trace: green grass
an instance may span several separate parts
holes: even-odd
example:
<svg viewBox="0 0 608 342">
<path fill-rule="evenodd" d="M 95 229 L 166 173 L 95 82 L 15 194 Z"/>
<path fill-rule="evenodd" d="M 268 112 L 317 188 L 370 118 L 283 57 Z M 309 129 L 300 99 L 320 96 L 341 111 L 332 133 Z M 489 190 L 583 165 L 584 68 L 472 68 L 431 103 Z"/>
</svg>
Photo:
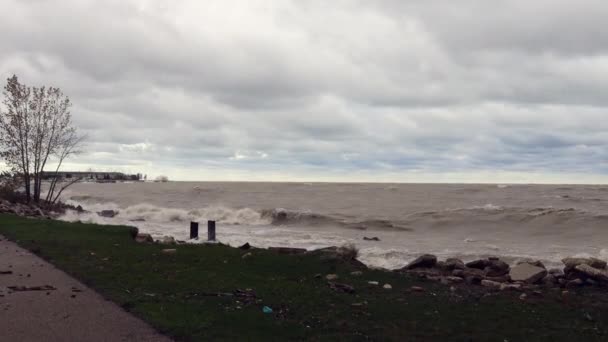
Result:
<svg viewBox="0 0 608 342">
<path fill-rule="evenodd" d="M 223 246 L 178 245 L 176 255 L 166 255 L 159 252 L 167 246 L 138 244 L 132 240 L 128 228 L 24 219 L 0 214 L 0 233 L 51 262 L 134 314 L 149 322 L 161 332 L 183 341 L 233 340 L 341 340 L 448 341 L 608 341 L 608 296 L 599 290 L 571 294 L 564 301 L 559 290 L 546 290 L 542 296 L 531 295 L 525 302 L 519 299 L 519 293 L 491 292 L 479 287 L 458 286 L 454 292 L 447 286 L 395 273 L 375 270 L 365 270 L 362 276 L 351 276 L 354 266 L 308 255 L 292 256 L 280 255 L 264 250 L 244 251 Z M 318 279 L 316 274 L 338 273 L 340 282 L 352 285 L 357 289 L 355 294 L 340 293 L 330 289 L 324 278 Z M 238 289 L 252 289 L 257 295 L 257 300 L 245 302 L 237 297 L 208 295 L 212 293 L 231 293 Z M 420 293 L 409 291 L 413 285 L 425 287 L 426 292 Z M 273 307 L 273 314 L 263 314 L 263 306 Z M 388 282 L 394 288 L 387 291 L 380 286 Z M 379 281 L 380 287 L 366 284 L 369 280 Z M 254 255 L 243 260 L 242 255 L 250 251 Z M 352 303 L 365 303 L 360 307 L 354 307 Z"/>
</svg>

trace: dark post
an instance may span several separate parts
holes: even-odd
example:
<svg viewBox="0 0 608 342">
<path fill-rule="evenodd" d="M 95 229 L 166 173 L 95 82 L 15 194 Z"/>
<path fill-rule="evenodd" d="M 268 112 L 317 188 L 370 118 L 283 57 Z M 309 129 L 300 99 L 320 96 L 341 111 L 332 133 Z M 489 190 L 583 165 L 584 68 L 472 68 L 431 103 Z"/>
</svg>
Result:
<svg viewBox="0 0 608 342">
<path fill-rule="evenodd" d="M 199 231 L 199 223 L 197 222 L 191 222 L 190 227 L 190 239 L 198 239 Z"/>
<path fill-rule="evenodd" d="M 216 222 L 214 221 L 209 220 L 208 223 L 208 241 L 215 241 L 216 239 Z"/>
</svg>

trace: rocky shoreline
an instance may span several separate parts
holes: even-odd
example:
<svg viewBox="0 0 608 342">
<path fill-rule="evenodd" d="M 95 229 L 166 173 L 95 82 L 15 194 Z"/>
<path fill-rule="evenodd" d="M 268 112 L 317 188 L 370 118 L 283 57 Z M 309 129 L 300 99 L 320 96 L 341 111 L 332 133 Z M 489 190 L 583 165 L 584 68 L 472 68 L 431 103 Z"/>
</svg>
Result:
<svg viewBox="0 0 608 342">
<path fill-rule="evenodd" d="M 608 273 L 607 262 L 594 258 L 579 258 L 569 257 L 562 260 L 564 267 L 547 269 L 541 261 L 521 261 L 514 265 L 510 265 L 496 257 L 476 260 L 466 263 L 458 259 L 452 258 L 439 262 L 434 255 L 427 254 L 421 256 L 396 272 L 407 273 L 446 284 L 463 283 L 501 290 L 536 290 L 556 288 L 566 289 L 572 289 L 584 287 L 608 287 Z"/>
<path fill-rule="evenodd" d="M 517 291 L 539 291 L 545 289 L 563 289 L 566 294 L 568 290 L 587 287 L 600 288 L 608 288 L 608 267 L 606 261 L 595 258 L 583 258 L 569 257 L 562 260 L 564 267 L 547 269 L 541 261 L 535 260 L 521 261 L 514 265 L 510 265 L 498 257 L 493 257 L 471 261 L 466 263 L 456 258 L 450 258 L 440 262 L 434 254 L 424 254 L 400 269 L 384 271 L 401 273 L 438 282 L 447 285 L 454 285 L 458 284 L 484 287 L 490 289 L 502 291 L 508 290 Z M 334 246 L 310 251 L 298 248 L 274 247 L 267 248 L 280 254 L 309 254 L 318 255 L 322 258 L 345 261 L 364 269 L 368 268 L 365 264 L 356 259 L 357 253 L 352 247 L 338 247 Z M 185 242 L 166 236 L 155 241 L 150 234 L 134 233 L 135 241 L 142 243 L 155 243 L 169 245 L 178 245 Z M 237 248 L 243 250 L 252 250 L 259 249 L 246 244 Z M 244 258 L 252 257 L 251 253 L 243 254 Z"/>
<path fill-rule="evenodd" d="M 80 206 L 75 206 L 60 202 L 50 205 L 40 205 L 32 204 L 14 203 L 0 198 L 0 213 L 11 214 L 23 217 L 35 219 L 56 219 L 62 215 L 68 210 L 73 210 L 78 212 L 82 212 L 85 210 Z"/>
<path fill-rule="evenodd" d="M 514 265 L 510 265 L 498 257 L 492 257 L 471 261 L 466 263 L 456 258 L 449 258 L 440 262 L 434 254 L 424 254 L 401 268 L 391 271 L 411 275 L 448 285 L 457 284 L 473 285 L 498 290 L 514 290 L 518 291 L 550 289 L 573 289 L 585 287 L 603 287 L 608 288 L 608 267 L 606 261 L 594 258 L 579 258 L 571 257 L 561 260 L 565 267 L 547 269 L 543 263 L 537 260 L 521 261 Z M 56 219 L 68 210 L 84 212 L 82 207 L 59 203 L 51 207 L 28 205 L 0 200 L 0 213 L 7 213 L 34 219 Z M 317 254 L 324 258 L 343 260 L 362 268 L 368 268 L 365 264 L 356 259 L 356 252 L 350 247 L 334 247 L 309 251 L 298 248 L 276 247 L 267 248 L 281 254 Z M 157 243 L 167 245 L 176 245 L 187 242 L 175 240 L 172 236 L 165 236 L 156 240 L 149 234 L 141 233 L 135 228 L 132 234 L 136 241 L 142 243 Z M 113 217 L 117 212 L 107 210 L 97 214 L 106 217 Z M 237 248 L 245 250 L 258 249 L 247 244 Z"/>
</svg>

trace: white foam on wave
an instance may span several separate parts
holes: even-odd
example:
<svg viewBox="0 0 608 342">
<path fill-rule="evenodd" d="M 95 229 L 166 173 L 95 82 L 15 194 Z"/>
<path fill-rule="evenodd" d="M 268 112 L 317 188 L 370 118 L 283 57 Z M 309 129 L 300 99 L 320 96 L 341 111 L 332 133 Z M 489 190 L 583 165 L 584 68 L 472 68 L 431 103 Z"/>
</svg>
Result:
<svg viewBox="0 0 608 342">
<path fill-rule="evenodd" d="M 428 253 L 436 254 L 441 260 L 450 257 L 461 257 L 464 261 L 494 255 L 514 260 L 518 258 L 536 259 L 541 260 L 548 266 L 559 266 L 563 257 L 573 256 L 598 257 L 604 260 L 608 259 L 608 249 L 598 248 L 592 240 L 587 244 L 565 245 L 556 242 L 540 244 L 507 238 L 496 238 L 491 230 L 457 231 L 414 230 L 410 232 L 371 230 L 365 231 L 315 225 L 319 218 L 313 214 L 297 211 L 294 215 L 313 219 L 295 220 L 289 225 L 274 225 L 272 217 L 250 208 L 234 208 L 218 205 L 190 209 L 166 208 L 148 204 L 139 204 L 123 207 L 115 203 L 91 203 L 87 202 L 84 206 L 89 212 L 83 213 L 68 211 L 61 219 L 68 221 L 80 221 L 101 224 L 126 225 L 135 226 L 143 232 L 152 234 L 156 238 L 169 235 L 181 240 L 188 240 L 189 221 L 198 221 L 215 220 L 218 224 L 217 238 L 224 243 L 237 247 L 247 242 L 254 246 L 264 248 L 274 246 L 294 247 L 312 249 L 354 243 L 360 250 L 360 260 L 370 266 L 392 269 L 400 268 L 421 254 Z M 491 203 L 465 210 L 489 211 L 487 215 L 494 215 L 493 211 L 504 209 Z M 96 213 L 103 210 L 114 210 L 119 213 L 113 218 L 101 217 Z M 363 241 L 363 236 L 380 236 L 380 241 L 374 242 Z M 274 211 L 292 213 L 284 209 L 275 209 Z M 70 204 L 79 205 L 75 201 Z M 580 251 L 587 252 L 575 254 Z"/>
<path fill-rule="evenodd" d="M 495 205 L 491 203 L 489 203 L 482 206 L 474 207 L 472 208 L 474 209 L 478 209 L 490 211 L 498 211 L 503 210 L 503 207 L 501 206 Z"/>
<path fill-rule="evenodd" d="M 227 225 L 267 225 L 271 223 L 268 218 L 263 218 L 259 212 L 249 208 L 240 208 L 236 209 L 223 206 L 213 206 L 191 209 L 165 208 L 147 204 L 139 204 L 122 208 L 114 203 L 105 203 L 101 204 L 87 204 L 86 207 L 89 212 L 82 214 L 73 211 L 69 211 L 60 219 L 68 221 L 82 221 L 94 223 L 104 223 L 108 221 L 107 218 L 101 217 L 96 213 L 105 210 L 113 210 L 118 212 L 113 221 L 131 222 L 136 221 L 142 221 L 156 223 L 166 223 L 215 220 L 219 223 Z"/>
</svg>

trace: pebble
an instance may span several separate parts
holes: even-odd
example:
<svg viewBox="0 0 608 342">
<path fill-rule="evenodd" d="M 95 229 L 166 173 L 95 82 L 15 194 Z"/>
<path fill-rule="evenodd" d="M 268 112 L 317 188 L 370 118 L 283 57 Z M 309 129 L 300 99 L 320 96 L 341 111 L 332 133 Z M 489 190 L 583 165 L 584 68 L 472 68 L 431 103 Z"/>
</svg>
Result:
<svg viewBox="0 0 608 342">
<path fill-rule="evenodd" d="M 383 288 L 388 290 L 392 289 L 392 286 L 389 284 L 385 284 L 383 287 Z"/>
<path fill-rule="evenodd" d="M 361 271 L 354 271 L 350 273 L 352 276 L 360 276 L 364 273 Z"/>
<path fill-rule="evenodd" d="M 377 285 L 375 286 L 379 285 L 379 282 L 375 281 L 368 281 L 368 284 L 371 285 Z"/>
<path fill-rule="evenodd" d="M 519 298 L 521 299 L 519 300 L 526 300 L 527 298 L 527 294 L 523 293 Z"/>
<path fill-rule="evenodd" d="M 424 288 L 417 286 L 412 286 L 411 289 L 412 291 L 419 292 L 424 292 L 425 290 Z"/>
<path fill-rule="evenodd" d="M 160 251 L 162 252 L 160 253 L 167 254 L 174 254 L 178 251 L 175 249 L 164 249 Z"/>
<path fill-rule="evenodd" d="M 338 279 L 339 278 L 337 274 L 329 274 L 324 278 L 329 281 Z"/>
</svg>

